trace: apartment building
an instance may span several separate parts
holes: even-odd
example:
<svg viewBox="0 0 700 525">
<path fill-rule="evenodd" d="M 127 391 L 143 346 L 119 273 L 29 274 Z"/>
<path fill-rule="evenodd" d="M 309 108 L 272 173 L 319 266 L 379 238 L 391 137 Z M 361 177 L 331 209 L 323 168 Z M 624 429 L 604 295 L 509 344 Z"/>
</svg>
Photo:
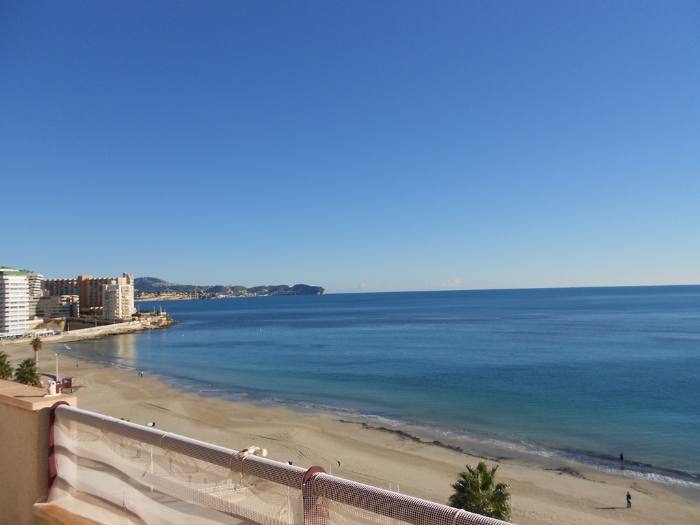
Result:
<svg viewBox="0 0 700 525">
<path fill-rule="evenodd" d="M 133 287 L 134 281 L 132 275 L 124 273 L 121 277 L 94 277 L 91 275 L 81 275 L 76 278 L 62 279 L 50 279 L 45 281 L 44 288 L 46 294 L 51 296 L 70 295 L 79 295 L 80 310 L 84 313 L 100 313 L 103 311 L 104 299 L 104 290 L 106 285 L 114 285 L 118 284 L 131 286 L 132 289 L 131 294 L 133 298 Z"/>
<path fill-rule="evenodd" d="M 27 332 L 29 314 L 29 297 L 28 274 L 30 272 L 4 267 L 0 267 L 0 335 L 18 335 Z"/>
<path fill-rule="evenodd" d="M 37 304 L 37 315 L 46 318 L 58 318 L 75 317 L 79 315 L 79 295 L 58 295 L 56 296 L 47 296 L 40 298 Z"/>
<path fill-rule="evenodd" d="M 27 277 L 29 298 L 28 307 L 28 314 L 30 319 L 37 316 L 37 304 L 39 300 L 43 295 L 43 284 L 44 276 L 41 274 L 33 272 L 28 272 Z"/>
<path fill-rule="evenodd" d="M 117 279 L 117 283 L 104 285 L 103 290 L 103 316 L 107 321 L 115 322 L 129 320 L 135 312 L 134 301 L 134 288 L 132 283 L 131 285 L 126 275 Z"/>
<path fill-rule="evenodd" d="M 114 284 L 117 278 L 111 277 L 94 277 L 90 275 L 80 275 L 77 279 L 78 283 L 81 309 L 84 311 L 99 311 L 103 306 L 103 295 L 104 285 L 110 284 Z"/>
<path fill-rule="evenodd" d="M 61 278 L 59 279 L 46 279 L 43 284 L 44 294 L 49 296 L 72 295 L 79 295 L 79 287 L 77 278 Z"/>
</svg>

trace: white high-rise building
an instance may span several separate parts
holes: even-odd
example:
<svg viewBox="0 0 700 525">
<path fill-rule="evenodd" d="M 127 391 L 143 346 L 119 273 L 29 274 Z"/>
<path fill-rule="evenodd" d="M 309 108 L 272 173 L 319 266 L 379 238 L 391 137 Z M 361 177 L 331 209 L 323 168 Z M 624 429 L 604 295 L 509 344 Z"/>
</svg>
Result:
<svg viewBox="0 0 700 525">
<path fill-rule="evenodd" d="M 116 279 L 116 283 L 103 285 L 102 301 L 103 309 L 103 316 L 106 320 L 114 322 L 130 320 L 135 311 L 134 302 L 134 290 L 133 281 L 130 277 L 125 275 Z"/>
<path fill-rule="evenodd" d="M 29 298 L 29 302 L 28 306 L 29 310 L 28 314 L 30 319 L 37 315 L 37 304 L 39 300 L 43 295 L 43 286 L 44 276 L 41 274 L 33 272 L 29 272 L 27 275 Z"/>
<path fill-rule="evenodd" d="M 29 314 L 29 301 L 28 272 L 10 268 L 0 267 L 0 335 L 17 335 L 27 333 Z"/>
</svg>

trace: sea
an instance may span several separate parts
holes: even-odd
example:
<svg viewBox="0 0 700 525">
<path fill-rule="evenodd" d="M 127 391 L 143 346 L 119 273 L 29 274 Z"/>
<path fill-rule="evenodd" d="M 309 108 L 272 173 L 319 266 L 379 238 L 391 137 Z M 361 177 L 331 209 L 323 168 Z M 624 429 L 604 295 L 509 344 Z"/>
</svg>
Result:
<svg viewBox="0 0 700 525">
<path fill-rule="evenodd" d="M 57 346 L 66 358 L 87 359 L 157 375 L 180 388 L 201 394 L 268 405 L 284 405 L 301 411 L 324 411 L 381 428 L 402 431 L 495 458 L 517 458 L 560 466 L 572 460 L 600 469 L 691 489 L 695 494 L 700 487 L 700 286 L 662 286 L 547 289 L 337 294 L 317 296 L 281 296 L 139 303 L 141 310 L 164 309 L 179 322 L 172 328 Z M 626 470 L 619 470 L 619 453 L 626 457 Z"/>
</svg>

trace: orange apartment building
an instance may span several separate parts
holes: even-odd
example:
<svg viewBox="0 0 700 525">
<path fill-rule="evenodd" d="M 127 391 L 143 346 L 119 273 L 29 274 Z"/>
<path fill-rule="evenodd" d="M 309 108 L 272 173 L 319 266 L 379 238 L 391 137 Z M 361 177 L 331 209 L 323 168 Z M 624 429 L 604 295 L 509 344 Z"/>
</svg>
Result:
<svg viewBox="0 0 700 525">
<path fill-rule="evenodd" d="M 123 273 L 121 277 L 94 277 L 91 275 L 80 275 L 76 278 L 46 279 L 44 282 L 44 288 L 45 294 L 50 296 L 71 295 L 79 295 L 80 311 L 84 313 L 101 313 L 104 303 L 104 295 L 105 285 L 113 285 L 120 284 L 133 286 L 134 282 L 132 274 Z"/>
</svg>

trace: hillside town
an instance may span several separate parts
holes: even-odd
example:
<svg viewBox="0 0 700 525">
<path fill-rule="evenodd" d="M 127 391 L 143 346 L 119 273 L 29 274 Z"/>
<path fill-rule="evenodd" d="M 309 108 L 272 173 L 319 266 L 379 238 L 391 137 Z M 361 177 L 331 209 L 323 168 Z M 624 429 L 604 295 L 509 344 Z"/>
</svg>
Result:
<svg viewBox="0 0 700 525">
<path fill-rule="evenodd" d="M 56 336 L 70 331 L 77 335 L 78 331 L 91 328 L 95 334 L 108 335 L 111 327 L 131 323 L 133 329 L 163 324 L 168 314 L 138 313 L 134 301 L 134 278 L 128 272 L 116 277 L 95 277 L 91 275 L 80 275 L 76 277 L 47 279 L 42 274 L 33 271 L 2 266 L 0 270 L 0 339 L 14 339 L 38 336 Z"/>
</svg>

